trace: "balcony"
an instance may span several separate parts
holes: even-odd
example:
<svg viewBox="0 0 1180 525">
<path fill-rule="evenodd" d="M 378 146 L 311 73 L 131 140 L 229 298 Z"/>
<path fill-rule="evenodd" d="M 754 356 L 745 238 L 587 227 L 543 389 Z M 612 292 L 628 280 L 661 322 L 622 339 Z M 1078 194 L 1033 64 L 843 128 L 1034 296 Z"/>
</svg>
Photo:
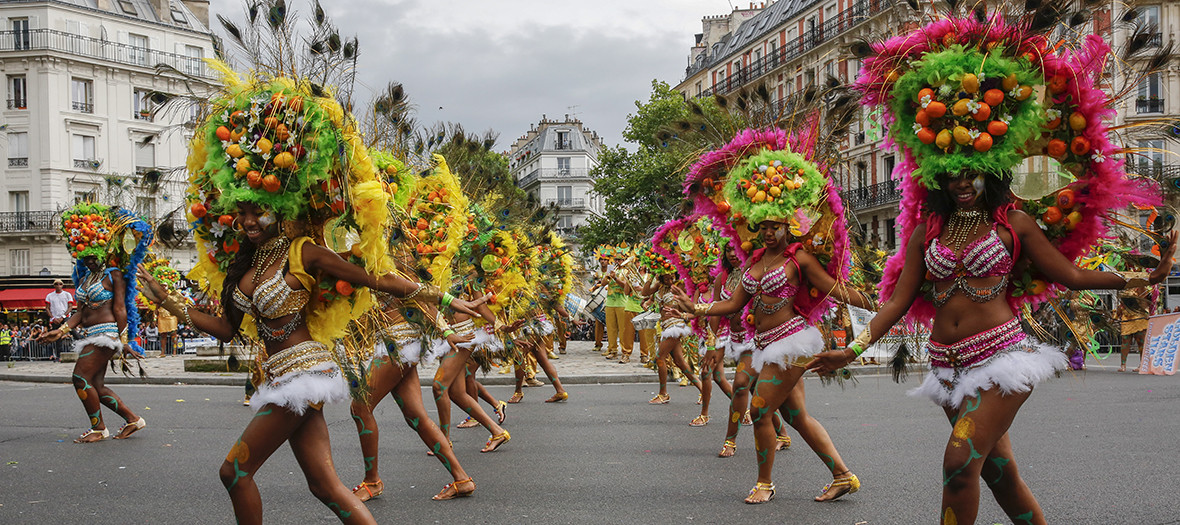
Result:
<svg viewBox="0 0 1180 525">
<path fill-rule="evenodd" d="M 573 150 L 572 141 L 559 141 L 555 143 L 555 150 Z"/>
<path fill-rule="evenodd" d="M 12 110 L 23 110 L 27 109 L 27 99 L 23 98 L 17 99 L 7 99 L 7 109 Z"/>
<path fill-rule="evenodd" d="M 518 181 L 518 187 L 527 187 L 542 180 L 561 180 L 576 179 L 580 178 L 585 179 L 590 177 L 590 170 L 583 168 L 559 169 L 561 168 L 545 168 L 534 170 Z"/>
<path fill-rule="evenodd" d="M 74 101 L 71 105 L 72 110 L 83 113 L 87 113 L 90 114 L 94 113 L 94 107 L 93 103 L 87 103 Z"/>
<path fill-rule="evenodd" d="M 1165 106 L 1163 99 L 1154 98 L 1152 99 L 1140 99 L 1136 101 L 1136 111 L 1138 114 L 1153 113 L 1164 113 Z"/>
<path fill-rule="evenodd" d="M 548 199 L 544 200 L 544 206 L 555 206 L 564 209 L 581 209 L 586 207 L 586 200 L 583 198 L 561 198 L 557 199 Z"/>
<path fill-rule="evenodd" d="M 83 159 L 73 159 L 73 168 L 78 169 L 92 169 L 93 160 Z"/>
<path fill-rule="evenodd" d="M 902 196 L 898 181 L 890 180 L 885 182 L 853 189 L 842 192 L 841 197 L 845 206 L 850 208 L 855 212 L 900 202 Z"/>
<path fill-rule="evenodd" d="M 827 20 L 820 26 L 812 27 L 795 40 L 758 59 L 743 67 L 712 87 L 701 92 L 697 98 L 719 94 L 724 95 L 736 90 L 767 74 L 790 61 L 799 57 L 821 45 L 837 38 L 861 23 L 892 8 L 895 0 L 860 0 L 835 16 Z M 686 71 L 686 78 L 702 70 L 720 63 L 720 58 L 729 58 L 732 54 L 725 57 L 707 57 L 698 65 L 690 65 Z"/>
<path fill-rule="evenodd" d="M 0 212 L 0 234 L 13 233 L 54 233 L 58 231 L 60 216 L 58 212 L 48 211 L 20 211 L 18 212 Z"/>
<path fill-rule="evenodd" d="M 1169 179 L 1180 178 L 1180 164 L 1172 164 L 1141 162 L 1136 163 L 1129 162 L 1124 166 L 1127 174 L 1150 178 L 1157 181 L 1163 182 Z"/>
<path fill-rule="evenodd" d="M 28 157 L 9 157 L 8 160 L 8 168 L 24 168 L 28 167 Z"/>
<path fill-rule="evenodd" d="M 140 120 L 150 122 L 154 120 L 150 111 L 141 111 L 132 113 L 135 120 Z"/>
<path fill-rule="evenodd" d="M 0 31 L 0 52 L 51 51 L 132 66 L 150 68 L 163 64 L 188 73 L 193 76 L 212 80 L 216 78 L 213 72 L 199 59 L 180 54 L 170 53 L 93 38 L 50 29 L 34 29 L 25 31 Z"/>
</svg>

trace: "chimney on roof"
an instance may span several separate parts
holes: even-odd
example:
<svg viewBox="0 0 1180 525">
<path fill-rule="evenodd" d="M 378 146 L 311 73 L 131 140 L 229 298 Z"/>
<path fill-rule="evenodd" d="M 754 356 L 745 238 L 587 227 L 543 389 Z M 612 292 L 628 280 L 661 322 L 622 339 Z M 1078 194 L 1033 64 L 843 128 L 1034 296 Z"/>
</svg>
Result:
<svg viewBox="0 0 1180 525">
<path fill-rule="evenodd" d="M 169 24 L 173 23 L 171 15 L 171 9 L 169 0 L 148 0 L 148 3 L 155 13 L 159 21 Z"/>
<path fill-rule="evenodd" d="M 209 8 L 210 0 L 182 0 L 185 6 L 205 27 L 209 28 Z"/>
</svg>

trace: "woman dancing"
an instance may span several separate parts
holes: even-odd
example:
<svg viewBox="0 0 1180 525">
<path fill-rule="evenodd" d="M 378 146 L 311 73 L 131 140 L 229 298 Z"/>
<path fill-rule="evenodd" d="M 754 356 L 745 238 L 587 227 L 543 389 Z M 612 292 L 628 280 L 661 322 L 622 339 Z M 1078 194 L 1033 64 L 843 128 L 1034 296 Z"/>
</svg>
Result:
<svg viewBox="0 0 1180 525">
<path fill-rule="evenodd" d="M 744 501 L 759 504 L 774 498 L 775 488 L 771 477 L 777 443 L 775 427 L 769 415 L 780 410 L 788 423 L 797 427 L 831 472 L 834 481 L 825 486 L 817 501 L 830 501 L 859 489 L 860 482 L 844 463 L 823 427 L 805 412 L 795 414 L 788 408 L 787 400 L 795 395 L 794 404 L 802 405 L 802 392 L 794 390 L 812 356 L 824 350 L 822 336 L 812 324 L 831 306 L 829 298 L 871 309 L 871 301 L 837 281 L 833 276 L 846 277 L 850 260 L 840 198 L 825 173 L 812 160 L 818 135 L 818 119 L 813 118 L 796 127 L 801 130 L 788 137 L 770 130 L 768 146 L 755 154 L 735 159 L 732 174 L 725 183 L 725 193 L 735 212 L 757 226 L 764 248 L 754 252 L 742 271 L 739 287 L 724 301 L 694 305 L 682 290 L 675 290 L 681 307 L 693 312 L 686 317 L 708 315 L 728 316 L 747 310 L 746 326 L 753 334 L 754 351 L 750 362 L 757 375 L 753 395 L 755 445 L 758 458 L 758 481 Z M 806 250 L 809 246 L 830 259 L 826 265 Z M 734 141 L 748 141 L 748 133 Z M 793 152 L 806 152 L 811 158 Z"/>
<path fill-rule="evenodd" d="M 77 329 L 78 336 L 73 349 L 78 355 L 72 376 L 75 390 L 89 418 L 90 428 L 73 442 L 78 443 L 91 443 L 111 437 L 101 414 L 102 405 L 115 412 L 127 422 L 115 434 L 114 439 L 125 439 L 146 426 L 144 419 L 136 415 L 105 382 L 107 364 L 119 354 L 134 351 L 128 342 L 134 340 L 138 322 L 134 299 L 138 293 L 134 268 L 128 277 L 116 266 L 107 266 L 108 262 L 127 258 L 113 252 L 120 249 L 123 232 L 132 230 L 131 224 L 148 225 L 120 210 L 118 214 L 105 206 L 94 204 L 80 204 L 63 213 L 63 234 L 69 243 L 68 248 L 76 261 L 73 276 L 79 309 L 60 326 L 41 335 L 39 341 L 53 342 Z M 150 227 L 146 227 L 139 243 L 142 248 L 130 255 L 141 261 L 151 240 Z M 117 228 L 116 221 L 125 225 Z"/>
<path fill-rule="evenodd" d="M 703 389 L 700 381 L 686 361 L 682 346 L 682 338 L 691 334 L 692 330 L 674 309 L 676 296 L 673 292 L 674 277 L 672 273 L 661 273 L 654 284 L 649 282 L 643 291 L 643 296 L 650 296 L 647 302 L 654 302 L 661 315 L 660 323 L 661 333 L 658 353 L 655 359 L 659 381 L 659 393 L 648 402 L 652 404 L 669 404 L 670 398 L 667 389 L 668 364 L 667 359 L 670 355 L 677 366 L 690 382 L 703 395 Z"/>
<path fill-rule="evenodd" d="M 352 491 L 363 502 L 383 494 L 384 485 L 379 473 L 379 428 L 372 411 L 387 395 L 391 395 L 401 411 L 405 420 L 454 478 L 432 499 L 438 501 L 470 496 L 476 488 L 473 480 L 462 468 L 447 437 L 429 417 L 423 403 L 417 366 L 422 352 L 422 335 L 420 329 L 407 321 L 398 303 L 381 296 L 388 319 L 382 322 L 387 325 L 381 333 L 385 344 L 378 344 L 369 368 L 367 396 L 363 399 L 353 399 L 349 410 L 356 424 L 365 470 L 364 479 Z M 447 336 L 447 344 L 462 344 L 467 341 L 458 333 Z M 430 319 L 436 312 L 426 312 Z"/>
<path fill-rule="evenodd" d="M 1110 143 L 1104 121 L 1116 105 L 1098 87 L 1111 48 L 1093 34 L 1075 51 L 1066 41 L 1049 53 L 1045 38 L 1057 23 L 1050 11 L 1038 11 L 1014 22 L 1000 12 L 990 16 L 957 18 L 954 13 L 915 32 L 872 47 L 858 83 L 869 105 L 889 105 L 890 132 L 907 159 L 894 174 L 903 184 L 901 231 L 907 244 L 888 262 L 881 293 L 888 301 L 846 351 L 822 353 L 808 368 L 827 374 L 854 359 L 909 312 L 913 321 L 933 324 L 928 350 L 930 371 L 912 394 L 928 396 L 943 408 L 952 428 L 943 456 L 940 519 L 943 524 L 972 524 L 977 518 L 981 477 L 1007 516 L 1019 524 L 1046 524 L 1042 509 L 1018 471 L 1008 430 L 1035 385 L 1068 366 L 1062 352 L 1027 337 L 1016 314 L 1022 302 L 1047 299 L 1059 289 L 1129 289 L 1161 282 L 1171 269 L 1177 235 L 1157 236 L 1162 260 L 1152 273 L 1088 271 L 1071 263 L 1107 232 L 1104 220 L 1117 208 L 1158 202 L 1151 189 L 1125 177 L 1119 150 Z M 1010 184 L 1014 169 L 1029 155 L 1044 151 L 1072 172 L 1076 180 L 1046 196 L 1023 202 L 1023 211 L 1015 209 Z M 944 148 L 926 142 L 928 133 L 953 135 L 958 127 L 981 142 L 953 141 Z M 1030 20 L 1051 20 L 1040 34 L 1031 30 Z M 961 111 L 940 111 L 962 101 Z M 1068 116 L 1070 125 L 1062 126 L 1058 116 Z M 1029 96 L 1036 91 L 1046 91 L 1046 98 Z"/>
</svg>

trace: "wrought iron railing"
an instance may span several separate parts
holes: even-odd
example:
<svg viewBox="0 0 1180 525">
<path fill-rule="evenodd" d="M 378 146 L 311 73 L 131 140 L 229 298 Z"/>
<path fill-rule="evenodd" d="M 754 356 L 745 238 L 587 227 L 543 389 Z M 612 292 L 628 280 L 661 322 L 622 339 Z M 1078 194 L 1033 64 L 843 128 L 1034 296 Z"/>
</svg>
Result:
<svg viewBox="0 0 1180 525">
<path fill-rule="evenodd" d="M 37 232 L 54 232 L 58 230 L 60 216 L 58 212 L 48 211 L 19 211 L 17 212 L 0 212 L 0 233 Z"/>
<path fill-rule="evenodd" d="M 74 111 L 85 113 L 94 113 L 94 103 L 88 103 L 80 102 L 74 101 L 76 102 L 72 102 L 71 107 Z"/>
<path fill-rule="evenodd" d="M 894 4 L 894 0 L 860 0 L 821 25 L 809 29 L 794 41 L 787 44 L 739 69 L 721 82 L 703 91 L 698 97 L 711 96 L 716 93 L 724 95 L 745 85 L 826 42 L 834 39 L 870 18 L 887 10 Z M 686 78 L 705 68 L 713 66 L 723 61 L 711 60 L 706 56 L 700 66 L 690 65 L 686 71 Z"/>
<path fill-rule="evenodd" d="M 1180 164 L 1146 163 L 1128 162 L 1125 166 L 1126 173 L 1151 178 L 1158 181 L 1162 181 L 1175 178 L 1180 178 Z"/>
<path fill-rule="evenodd" d="M 1144 100 L 1137 100 L 1136 105 L 1136 112 L 1141 114 L 1144 113 L 1163 113 L 1165 108 L 1164 99 L 1146 99 Z"/>
<path fill-rule="evenodd" d="M 543 202 L 545 206 L 555 206 L 568 209 L 583 208 L 586 206 L 586 200 L 583 198 L 566 198 L 564 199 L 561 198 L 557 199 L 547 199 Z"/>
<path fill-rule="evenodd" d="M 28 167 L 28 157 L 9 157 L 8 160 L 8 167 L 12 168 L 23 167 Z"/>
<path fill-rule="evenodd" d="M 25 51 L 54 51 L 133 66 L 153 68 L 160 63 L 202 78 L 215 79 L 214 73 L 199 59 L 187 56 L 113 42 L 50 29 L 33 29 L 17 31 L 0 31 L 0 52 Z"/>
<path fill-rule="evenodd" d="M 15 99 L 7 99 L 7 109 L 12 110 L 16 109 L 21 110 L 27 109 L 27 99 L 23 98 L 17 98 Z"/>
<path fill-rule="evenodd" d="M 844 205 L 856 211 L 882 206 L 892 203 L 900 202 L 902 194 L 897 180 L 890 180 L 885 182 L 844 191 L 841 195 Z"/>
<path fill-rule="evenodd" d="M 540 180 L 554 180 L 580 178 L 590 178 L 590 170 L 583 168 L 570 168 L 566 169 L 558 168 L 543 168 L 534 170 L 524 177 L 518 182 L 518 187 L 526 187 Z"/>
</svg>

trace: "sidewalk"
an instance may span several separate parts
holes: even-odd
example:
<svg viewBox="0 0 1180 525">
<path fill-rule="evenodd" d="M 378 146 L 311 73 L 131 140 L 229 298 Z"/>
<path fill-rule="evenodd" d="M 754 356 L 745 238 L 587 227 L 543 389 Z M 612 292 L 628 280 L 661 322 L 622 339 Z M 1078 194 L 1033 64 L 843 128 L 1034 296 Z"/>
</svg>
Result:
<svg viewBox="0 0 1180 525">
<path fill-rule="evenodd" d="M 655 383 L 658 379 L 656 373 L 639 365 L 637 344 L 630 363 L 624 364 L 605 360 L 589 341 L 570 341 L 567 348 L 569 352 L 553 362 L 563 384 Z M 184 360 L 196 358 L 190 355 L 143 359 L 142 364 L 148 376 L 145 380 L 135 376 L 129 377 L 117 372 L 108 371 L 106 378 L 107 384 L 164 384 L 223 385 L 242 386 L 246 379 L 245 373 L 217 372 L 188 372 L 184 370 Z M 57 383 L 70 383 L 74 363 L 61 363 L 46 361 L 18 361 L 0 364 L 0 380 L 13 381 Z M 494 370 L 486 375 L 480 374 L 477 378 L 485 385 L 514 385 L 514 376 Z M 870 366 L 854 365 L 850 367 L 858 378 L 891 374 L 888 366 Z M 1118 356 L 1101 361 L 1087 360 L 1090 370 L 1114 371 L 1118 364 Z M 431 385 L 436 366 L 420 365 L 419 373 L 423 386 Z M 909 367 L 910 376 L 924 372 L 925 364 L 914 364 Z M 1138 367 L 1139 355 L 1133 354 L 1128 361 L 1128 368 Z M 547 383 L 542 372 L 537 377 Z M 136 367 L 132 364 L 133 373 L 137 373 Z"/>
</svg>

